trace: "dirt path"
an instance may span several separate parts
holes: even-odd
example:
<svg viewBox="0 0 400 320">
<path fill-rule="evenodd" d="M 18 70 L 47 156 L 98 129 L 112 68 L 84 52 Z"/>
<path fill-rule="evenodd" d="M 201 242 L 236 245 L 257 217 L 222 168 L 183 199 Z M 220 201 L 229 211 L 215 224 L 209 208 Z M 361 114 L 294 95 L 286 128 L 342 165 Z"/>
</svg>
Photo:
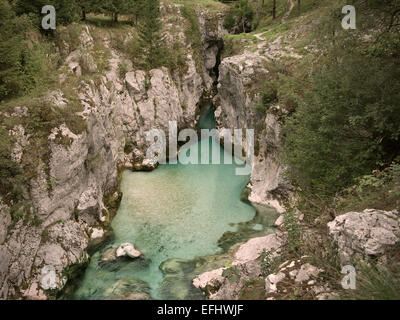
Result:
<svg viewBox="0 0 400 320">
<path fill-rule="evenodd" d="M 281 22 L 284 23 L 285 23 L 287 19 L 290 15 L 294 7 L 294 2 L 293 0 L 289 0 L 290 4 L 289 10 L 288 10 L 282 18 Z"/>
<path fill-rule="evenodd" d="M 293 0 L 289 0 L 290 4 L 289 10 L 286 12 L 282 18 L 281 23 L 285 23 L 287 19 L 290 15 L 295 5 L 294 1 Z M 262 36 L 269 31 L 264 31 L 264 32 L 256 34 L 253 35 L 257 38 L 257 39 L 261 41 L 265 41 L 265 40 Z"/>
<path fill-rule="evenodd" d="M 282 42 L 282 36 L 278 36 L 273 42 L 269 41 L 267 46 L 267 40 L 263 36 L 270 31 L 268 30 L 253 35 L 258 41 L 256 53 L 262 57 L 271 59 L 275 59 L 282 56 L 287 56 L 295 58 L 301 58 L 301 56 L 295 52 L 293 48 L 289 46 L 285 46 Z M 289 0 L 290 4 L 289 10 L 286 12 L 281 21 L 281 23 L 285 23 L 285 22 L 290 15 L 295 5 L 294 0 Z"/>
</svg>

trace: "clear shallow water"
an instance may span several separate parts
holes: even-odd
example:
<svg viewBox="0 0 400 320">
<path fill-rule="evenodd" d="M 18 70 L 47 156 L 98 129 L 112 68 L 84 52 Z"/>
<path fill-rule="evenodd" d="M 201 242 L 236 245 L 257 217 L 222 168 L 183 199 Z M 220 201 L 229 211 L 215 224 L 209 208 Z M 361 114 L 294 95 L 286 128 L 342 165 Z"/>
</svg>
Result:
<svg viewBox="0 0 400 320">
<path fill-rule="evenodd" d="M 74 294 L 75 299 L 98 299 L 107 298 L 107 289 L 119 279 L 130 279 L 134 278 L 146 281 L 151 286 L 151 295 L 155 298 L 161 298 L 158 289 L 163 277 L 159 267 L 162 262 L 172 258 L 193 259 L 200 256 L 212 255 L 223 251 L 216 243 L 226 231 L 237 231 L 235 224 L 251 220 L 256 214 L 255 209 L 240 200 L 240 194 L 248 182 L 249 176 L 235 176 L 236 165 L 177 165 L 166 164 L 151 172 L 124 172 L 121 187 L 123 196 L 120 208 L 112 223 L 112 227 L 115 233 L 115 240 L 110 246 L 114 247 L 125 242 L 133 243 L 150 261 L 147 265 L 139 262 L 127 263 L 117 270 L 99 266 L 100 251 L 94 254 L 82 280 Z M 221 152 L 221 157 L 231 157 L 215 142 L 210 140 L 212 152 Z M 187 152 L 183 148 L 180 152 Z"/>
<path fill-rule="evenodd" d="M 248 182 L 249 176 L 235 176 L 236 165 L 198 165 L 166 164 L 151 172 L 124 172 L 121 187 L 123 194 L 121 205 L 112 225 L 115 235 L 114 241 L 93 255 L 82 279 L 70 298 L 77 299 L 105 299 L 121 297 L 121 293 L 136 291 L 147 292 L 155 299 L 202 299 L 201 292 L 191 285 L 191 281 L 196 274 L 219 267 L 230 258 L 226 255 L 220 255 L 223 251 L 218 244 L 226 249 L 235 242 L 270 231 L 266 227 L 270 225 L 274 210 L 268 210 L 262 214 L 256 212 L 255 208 L 239 200 L 241 193 Z M 116 247 L 123 242 L 130 242 L 143 252 L 145 259 L 129 260 L 109 265 L 105 265 L 100 262 L 101 252 L 110 247 Z M 161 264 L 174 258 L 184 259 L 175 264 L 178 270 L 164 275 L 160 269 Z M 200 115 L 199 128 L 213 128 L 213 112 Z M 224 157 L 232 158 L 211 138 L 208 142 L 212 152 L 220 152 L 222 164 Z M 186 148 L 181 148 L 180 152 L 191 152 Z M 198 143 L 192 148 L 200 148 Z"/>
</svg>

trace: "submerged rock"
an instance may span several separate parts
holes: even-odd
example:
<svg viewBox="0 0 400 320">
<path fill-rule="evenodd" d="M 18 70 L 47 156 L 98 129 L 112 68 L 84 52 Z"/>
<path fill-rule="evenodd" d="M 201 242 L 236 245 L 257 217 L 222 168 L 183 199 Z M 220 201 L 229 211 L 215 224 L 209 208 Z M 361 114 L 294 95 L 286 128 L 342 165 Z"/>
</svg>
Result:
<svg viewBox="0 0 400 320">
<path fill-rule="evenodd" d="M 198 300 L 203 298 L 201 291 L 196 289 L 193 287 L 189 278 L 184 277 L 180 274 L 170 274 L 165 276 L 163 280 L 160 285 L 159 291 L 162 299 L 171 300 Z"/>
<path fill-rule="evenodd" d="M 139 296 L 139 293 L 143 297 L 145 295 L 149 296 L 150 288 L 149 284 L 144 281 L 137 279 L 120 279 L 107 289 L 104 294 L 104 297 L 108 299 L 113 299 L 120 298 L 126 295 L 133 297 L 134 295 Z"/>
<path fill-rule="evenodd" d="M 130 293 L 126 293 L 120 296 L 118 296 L 112 299 L 113 300 L 152 300 L 152 298 L 149 294 L 145 293 L 131 292 Z"/>
<path fill-rule="evenodd" d="M 116 260 L 116 248 L 109 248 L 104 251 L 101 256 L 101 261 L 103 262 L 107 262 Z"/>
<path fill-rule="evenodd" d="M 195 261 L 176 258 L 175 258 L 164 261 L 160 266 L 160 269 L 163 273 L 164 275 L 171 274 L 176 274 L 187 273 L 193 271 L 195 267 Z"/>
</svg>

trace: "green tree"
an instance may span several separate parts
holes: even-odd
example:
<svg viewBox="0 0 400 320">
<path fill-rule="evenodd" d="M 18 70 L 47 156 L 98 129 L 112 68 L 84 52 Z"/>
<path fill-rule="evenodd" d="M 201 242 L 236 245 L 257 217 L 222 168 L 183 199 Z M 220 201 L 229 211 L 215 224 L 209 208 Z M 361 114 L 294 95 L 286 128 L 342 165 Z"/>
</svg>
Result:
<svg viewBox="0 0 400 320">
<path fill-rule="evenodd" d="M 332 194 L 353 183 L 356 177 L 369 173 L 381 164 L 390 163 L 399 152 L 400 132 L 400 106 L 398 102 L 400 98 L 400 65 L 395 59 L 391 60 L 374 57 L 368 57 L 354 52 L 341 58 L 338 63 L 331 63 L 324 67 L 313 76 L 312 87 L 306 94 L 293 116 L 287 122 L 285 128 L 286 137 L 285 150 L 285 158 L 289 167 L 289 175 L 293 182 L 304 190 L 309 190 L 316 193 Z"/>
<path fill-rule="evenodd" d="M 254 10 L 250 4 L 248 0 L 238 0 L 233 6 L 225 18 L 224 23 L 224 27 L 228 29 L 233 29 L 231 28 L 237 27 L 237 32 L 246 32 L 251 31 L 252 25 L 251 27 L 254 17 Z"/>
<path fill-rule="evenodd" d="M 147 0 L 144 6 L 143 11 L 143 18 L 141 22 L 138 26 L 139 35 L 140 39 L 140 53 L 144 61 L 147 68 L 156 68 L 165 64 L 165 54 L 163 42 L 163 36 L 161 35 L 162 23 L 160 17 L 160 13 L 159 9 L 160 5 L 160 0 Z"/>
<path fill-rule="evenodd" d="M 7 0 L 0 0 L 0 61 L 2 62 L 0 66 L 0 99 L 8 98 L 14 96 L 23 94 L 28 92 L 38 84 L 42 80 L 41 76 L 46 73 L 44 61 L 45 57 L 41 45 L 29 38 L 34 38 L 35 32 L 30 19 L 25 15 L 17 17 Z M 28 37 L 28 32 L 31 32 Z"/>
<path fill-rule="evenodd" d="M 104 12 L 111 15 L 112 19 L 113 22 L 117 22 L 120 14 L 128 14 L 133 13 L 134 6 L 135 2 L 134 0 L 103 0 L 100 5 L 103 12 Z"/>
</svg>

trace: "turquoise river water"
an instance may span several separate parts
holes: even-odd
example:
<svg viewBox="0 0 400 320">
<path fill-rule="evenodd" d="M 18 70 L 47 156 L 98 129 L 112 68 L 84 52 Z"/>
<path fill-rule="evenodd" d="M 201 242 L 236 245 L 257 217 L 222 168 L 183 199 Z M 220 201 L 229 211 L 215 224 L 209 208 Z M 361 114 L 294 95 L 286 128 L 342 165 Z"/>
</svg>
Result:
<svg viewBox="0 0 400 320">
<path fill-rule="evenodd" d="M 224 234 L 235 234 L 244 225 L 254 232 L 265 232 L 265 223 L 255 223 L 256 209 L 247 203 L 240 200 L 241 194 L 249 180 L 249 176 L 240 176 L 235 174 L 236 164 L 226 165 L 198 165 L 166 164 L 151 172 L 136 172 L 124 171 L 121 188 L 123 196 L 119 210 L 112 223 L 115 239 L 92 256 L 88 268 L 72 294 L 72 299 L 109 299 L 130 291 L 148 292 L 154 299 L 202 299 L 201 293 L 191 285 L 190 280 L 184 266 L 182 271 L 169 276 L 162 272 L 160 265 L 165 261 L 186 261 L 192 272 L 196 266 L 189 262 L 201 257 L 223 254 L 224 250 L 219 246 L 219 241 Z M 102 265 L 100 258 L 105 249 L 115 247 L 124 242 L 130 242 L 143 252 L 145 258 L 120 262 L 113 265 Z M 210 138 L 211 152 L 220 152 L 222 157 L 232 157 Z M 185 283 L 176 287 L 178 281 Z M 179 152 L 188 152 L 187 148 Z"/>
</svg>

